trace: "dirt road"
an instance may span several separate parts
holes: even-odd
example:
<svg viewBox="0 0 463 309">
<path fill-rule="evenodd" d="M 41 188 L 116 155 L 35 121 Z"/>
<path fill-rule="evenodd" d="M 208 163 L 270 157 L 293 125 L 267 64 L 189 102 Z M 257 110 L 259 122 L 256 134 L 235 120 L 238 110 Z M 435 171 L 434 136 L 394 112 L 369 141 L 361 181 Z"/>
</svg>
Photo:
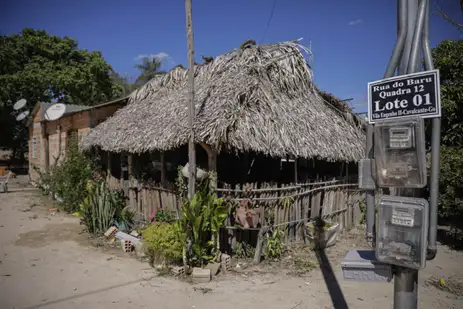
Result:
<svg viewBox="0 0 463 309">
<path fill-rule="evenodd" d="M 336 291 L 336 279 L 328 278 L 331 294 L 319 269 L 313 270 L 308 277 L 303 278 L 290 276 L 283 273 L 259 274 L 251 272 L 222 276 L 206 285 L 211 290 L 197 289 L 205 285 L 195 286 L 172 278 L 156 276 L 155 272 L 146 264 L 120 253 L 109 252 L 90 246 L 77 219 L 59 214 L 49 216 L 47 201 L 38 191 L 29 189 L 0 195 L 0 309 L 39 308 L 60 309 L 83 308 L 140 308 L 181 309 L 185 308 L 208 309 L 222 308 L 226 309 L 267 308 L 289 309 L 334 308 L 332 297 L 335 298 L 336 308 L 345 308 L 344 298 L 350 309 L 392 308 L 393 285 L 389 283 L 359 283 L 343 281 L 339 265 L 341 256 L 331 261 L 341 290 Z M 419 299 L 421 308 L 463 308 L 463 299 L 424 283 L 431 276 L 463 276 L 463 254 L 440 246 L 437 259 L 429 263 L 426 269 L 420 273 Z"/>
</svg>

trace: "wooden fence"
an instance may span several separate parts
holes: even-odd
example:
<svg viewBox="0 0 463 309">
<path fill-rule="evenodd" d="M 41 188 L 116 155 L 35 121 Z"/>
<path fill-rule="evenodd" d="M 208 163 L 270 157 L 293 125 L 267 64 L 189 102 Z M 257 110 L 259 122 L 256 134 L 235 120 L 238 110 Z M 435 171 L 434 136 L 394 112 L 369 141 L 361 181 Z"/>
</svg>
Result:
<svg viewBox="0 0 463 309">
<path fill-rule="evenodd" d="M 331 223 L 339 223 L 339 230 L 351 229 L 359 224 L 361 219 L 361 213 L 360 204 L 363 198 L 357 184 L 349 183 L 339 180 L 331 180 L 333 181 L 317 182 L 279 187 L 270 184 L 262 185 L 249 184 L 233 188 L 221 188 L 217 189 L 218 194 L 231 204 L 235 210 L 245 203 L 251 209 L 260 213 L 257 226 L 247 229 L 257 231 L 263 228 L 269 228 L 279 226 L 285 231 L 285 243 L 304 241 L 304 227 L 306 223 L 319 216 Z M 132 208 L 147 218 L 158 209 L 161 209 L 178 213 L 180 206 L 180 202 L 175 192 L 159 187 L 151 187 L 139 185 L 130 188 L 129 193 Z M 236 217 L 231 214 L 226 227 L 229 231 L 238 231 L 244 229 L 236 224 Z"/>
</svg>

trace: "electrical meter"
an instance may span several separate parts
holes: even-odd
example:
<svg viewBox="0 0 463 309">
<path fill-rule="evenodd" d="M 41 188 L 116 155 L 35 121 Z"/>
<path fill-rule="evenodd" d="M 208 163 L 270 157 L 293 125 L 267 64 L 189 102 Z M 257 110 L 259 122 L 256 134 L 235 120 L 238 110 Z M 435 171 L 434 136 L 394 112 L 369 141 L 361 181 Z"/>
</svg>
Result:
<svg viewBox="0 0 463 309">
<path fill-rule="evenodd" d="M 403 120 L 380 122 L 375 125 L 375 154 L 376 176 L 377 183 L 379 187 L 392 187 L 421 188 L 426 186 L 426 168 L 425 145 L 424 122 L 422 118 L 410 118 Z"/>
<path fill-rule="evenodd" d="M 378 213 L 378 223 L 376 243 L 376 256 L 378 261 L 385 263 L 416 269 L 420 269 L 425 267 L 427 242 L 428 220 L 428 202 L 424 199 L 394 196 L 384 196 L 379 200 Z"/>
</svg>

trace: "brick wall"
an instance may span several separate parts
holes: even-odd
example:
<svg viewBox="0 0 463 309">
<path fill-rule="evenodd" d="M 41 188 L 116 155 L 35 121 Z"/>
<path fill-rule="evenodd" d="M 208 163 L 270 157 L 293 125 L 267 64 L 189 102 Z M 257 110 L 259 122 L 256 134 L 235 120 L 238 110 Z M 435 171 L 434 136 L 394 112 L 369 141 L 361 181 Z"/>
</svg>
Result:
<svg viewBox="0 0 463 309">
<path fill-rule="evenodd" d="M 42 145 L 40 119 L 40 111 L 38 111 L 34 117 L 32 123 L 29 128 L 29 144 L 28 142 L 29 149 L 28 154 L 29 168 L 29 172 L 32 181 L 36 181 L 38 178 L 38 173 L 35 171 L 34 166 L 41 167 L 42 152 L 41 149 Z"/>
<path fill-rule="evenodd" d="M 66 147 L 68 140 L 68 132 L 73 131 L 77 131 L 77 135 L 79 140 L 88 133 L 90 127 L 92 122 L 96 125 L 114 114 L 122 105 L 116 104 L 97 108 L 91 111 L 86 111 L 62 117 L 58 120 L 46 123 L 46 130 L 48 134 L 49 150 L 49 163 L 51 168 L 58 157 L 57 165 L 64 159 Z M 31 166 L 35 165 L 43 170 L 45 166 L 45 152 L 41 135 L 40 122 L 40 109 L 35 116 L 32 124 L 29 129 L 29 172 L 32 181 L 38 181 L 38 175 Z M 33 158 L 33 150 L 34 136 L 37 141 L 37 157 Z M 59 152 L 59 144 L 58 123 L 61 127 L 61 155 L 58 156 Z"/>
</svg>

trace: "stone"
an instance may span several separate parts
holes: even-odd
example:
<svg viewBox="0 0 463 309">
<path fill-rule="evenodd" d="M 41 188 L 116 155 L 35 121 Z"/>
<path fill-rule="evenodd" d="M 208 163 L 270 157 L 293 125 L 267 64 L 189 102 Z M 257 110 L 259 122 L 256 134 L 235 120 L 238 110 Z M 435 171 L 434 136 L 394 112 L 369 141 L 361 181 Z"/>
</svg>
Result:
<svg viewBox="0 0 463 309">
<path fill-rule="evenodd" d="M 209 263 L 203 268 L 208 269 L 210 269 L 211 273 L 212 276 L 216 276 L 218 274 L 221 267 L 221 264 L 219 263 Z"/>
<path fill-rule="evenodd" d="M 198 283 L 207 283 L 211 281 L 211 271 L 210 269 L 206 269 L 198 268 L 194 267 L 193 270 L 192 274 L 193 282 Z"/>
</svg>

